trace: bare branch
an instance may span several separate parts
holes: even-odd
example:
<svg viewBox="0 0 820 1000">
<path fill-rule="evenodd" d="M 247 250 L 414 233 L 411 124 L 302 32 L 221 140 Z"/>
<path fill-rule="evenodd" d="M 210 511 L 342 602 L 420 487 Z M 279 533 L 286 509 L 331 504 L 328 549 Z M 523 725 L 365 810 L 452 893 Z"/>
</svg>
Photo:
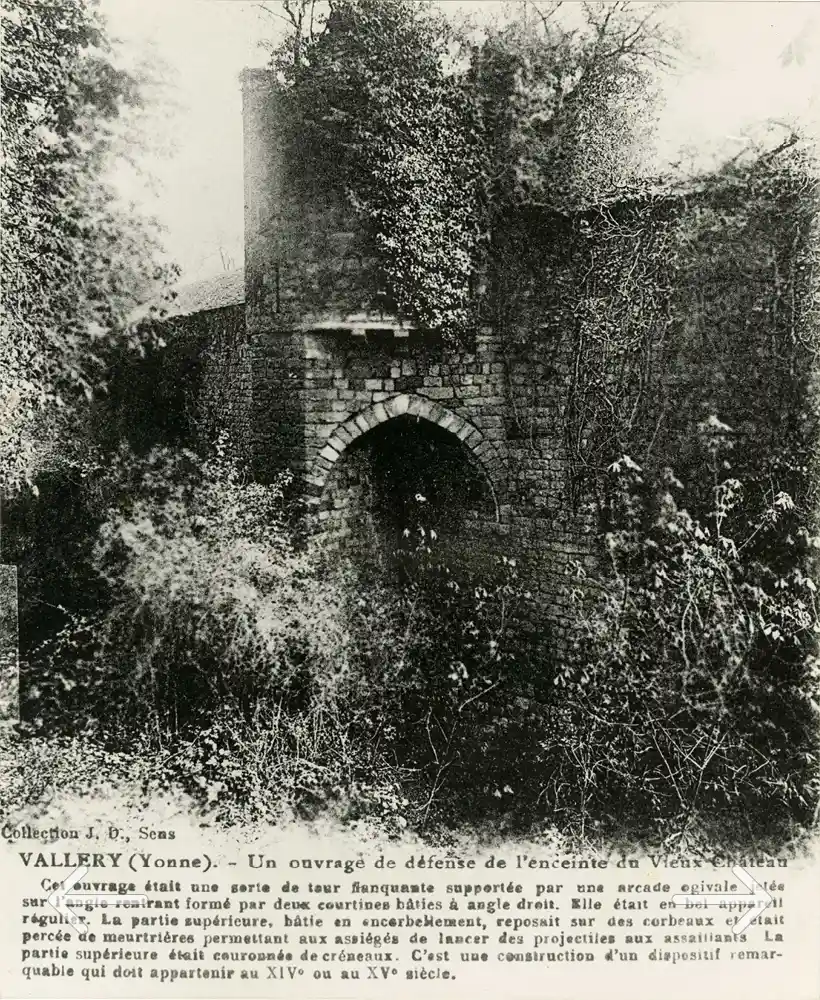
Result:
<svg viewBox="0 0 820 1000">
<path fill-rule="evenodd" d="M 793 132 L 786 139 L 777 146 L 761 157 L 756 165 L 756 169 L 767 164 L 783 152 L 797 144 L 800 138 L 799 133 Z"/>
<path fill-rule="evenodd" d="M 625 2 L 606 6 L 603 16 L 589 4 L 583 4 L 588 23 L 595 33 L 595 41 L 588 65 L 604 62 L 611 62 L 628 57 L 635 62 L 642 60 L 664 67 L 670 67 L 674 62 L 669 50 L 674 47 L 674 40 L 656 17 L 666 5 L 662 3 L 651 5 L 649 10 L 636 21 L 632 16 L 632 5 Z M 619 18 L 614 15 L 628 15 Z"/>
<path fill-rule="evenodd" d="M 534 0 L 525 0 L 525 7 L 529 7 L 534 10 L 541 21 L 546 32 L 549 32 L 549 26 L 548 22 L 563 4 L 563 0 L 554 0 L 549 9 L 546 13 L 539 4 Z"/>
<path fill-rule="evenodd" d="M 292 25 L 300 35 L 304 10 L 304 0 L 300 0 L 299 5 L 299 11 L 298 16 L 291 4 L 291 0 L 280 0 L 285 11 Z"/>
<path fill-rule="evenodd" d="M 254 4 L 254 6 L 268 16 L 276 18 L 285 22 L 285 23 L 292 24 L 289 18 L 286 17 L 274 10 L 265 2 L 258 2 Z"/>
</svg>

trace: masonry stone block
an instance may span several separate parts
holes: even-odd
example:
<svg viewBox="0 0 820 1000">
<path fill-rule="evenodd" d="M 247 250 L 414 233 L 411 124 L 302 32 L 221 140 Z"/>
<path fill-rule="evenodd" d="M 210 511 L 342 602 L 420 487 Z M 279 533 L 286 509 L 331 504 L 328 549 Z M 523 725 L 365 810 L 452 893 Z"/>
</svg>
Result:
<svg viewBox="0 0 820 1000">
<path fill-rule="evenodd" d="M 449 386 L 443 386 L 439 387 L 433 387 L 425 388 L 421 391 L 430 399 L 441 400 L 451 399 L 455 398 L 456 393 L 453 387 Z"/>
<path fill-rule="evenodd" d="M 356 426 L 362 434 L 367 431 L 372 427 L 367 420 L 364 413 L 359 413 L 353 418 Z"/>
<path fill-rule="evenodd" d="M 393 396 L 384 401 L 384 406 L 386 411 L 390 417 L 395 417 L 399 416 L 406 411 L 406 407 L 409 403 L 409 398 L 405 395 Z"/>
<path fill-rule="evenodd" d="M 447 411 L 441 406 L 433 402 L 429 407 L 428 412 L 428 418 L 443 427 L 443 422 L 447 416 Z"/>
<path fill-rule="evenodd" d="M 446 430 L 452 430 L 458 421 L 459 419 L 455 414 L 450 411 L 446 411 L 444 415 L 439 422 L 441 427 Z"/>
</svg>

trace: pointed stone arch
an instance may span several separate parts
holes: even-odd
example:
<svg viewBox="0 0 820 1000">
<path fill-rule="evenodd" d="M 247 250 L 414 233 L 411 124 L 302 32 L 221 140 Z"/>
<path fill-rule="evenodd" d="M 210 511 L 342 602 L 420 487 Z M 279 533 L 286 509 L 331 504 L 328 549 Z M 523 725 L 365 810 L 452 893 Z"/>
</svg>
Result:
<svg viewBox="0 0 820 1000">
<path fill-rule="evenodd" d="M 499 521 L 503 492 L 504 461 L 500 451 L 495 443 L 487 439 L 474 424 L 436 402 L 414 394 L 402 393 L 364 408 L 336 427 L 318 456 L 309 482 L 321 493 L 334 466 L 354 440 L 381 424 L 398 417 L 407 416 L 427 421 L 449 432 L 459 439 L 476 460 L 488 483 L 495 508 L 495 519 Z"/>
</svg>

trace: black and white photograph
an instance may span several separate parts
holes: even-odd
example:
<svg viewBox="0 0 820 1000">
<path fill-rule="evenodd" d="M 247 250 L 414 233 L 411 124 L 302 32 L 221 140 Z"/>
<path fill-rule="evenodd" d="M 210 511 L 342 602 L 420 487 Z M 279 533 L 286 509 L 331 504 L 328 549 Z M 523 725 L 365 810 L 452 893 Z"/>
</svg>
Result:
<svg viewBox="0 0 820 1000">
<path fill-rule="evenodd" d="M 2 174 L 0 394 L 0 997 L 456 996 L 583 997 L 617 994 L 809 1000 L 820 992 L 820 657 L 820 172 L 820 4 L 813 2 L 584 2 L 549 0 L 2 0 Z"/>
</svg>

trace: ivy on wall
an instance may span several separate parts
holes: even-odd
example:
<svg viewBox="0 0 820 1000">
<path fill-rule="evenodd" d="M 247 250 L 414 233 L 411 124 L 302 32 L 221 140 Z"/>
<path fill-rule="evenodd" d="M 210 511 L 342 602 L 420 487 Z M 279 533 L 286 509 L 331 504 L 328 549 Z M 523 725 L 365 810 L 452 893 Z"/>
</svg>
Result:
<svg viewBox="0 0 820 1000">
<path fill-rule="evenodd" d="M 818 188 L 807 159 L 797 147 L 781 157 L 758 159 L 705 178 L 685 192 L 613 206 L 583 219 L 578 227 L 582 280 L 575 303 L 573 359 L 565 424 L 567 453 L 581 480 L 603 476 L 609 463 L 626 453 L 643 466 L 670 464 L 696 482 L 707 461 L 698 442 L 697 426 L 714 415 L 731 427 L 737 456 L 743 455 L 744 473 L 760 479 L 761 487 L 776 471 L 781 488 L 802 496 L 809 490 L 811 457 L 817 430 L 816 402 L 810 380 L 817 353 L 815 304 L 817 255 L 812 234 L 818 207 Z"/>
<path fill-rule="evenodd" d="M 479 200 L 482 160 L 469 97 L 460 78 L 443 71 L 450 34 L 445 20 L 406 0 L 363 0 L 334 4 L 323 34 L 306 40 L 300 56 L 283 60 L 280 83 L 300 171 L 317 190 L 342 197 L 364 222 L 392 295 L 402 311 L 424 325 L 459 336 L 471 323 L 470 279 L 483 237 Z"/>
<path fill-rule="evenodd" d="M 284 5 L 294 30 L 274 55 L 279 94 L 301 181 L 324 195 L 332 191 L 357 213 L 382 264 L 383 275 L 400 310 L 422 325 L 461 342 L 489 310 L 483 292 L 492 290 L 496 256 L 508 243 L 503 234 L 509 214 L 528 208 L 567 211 L 589 203 L 636 176 L 635 146 L 651 108 L 651 71 L 668 61 L 673 40 L 653 11 L 638 18 L 628 5 L 587 5 L 583 30 L 564 28 L 541 13 L 536 20 L 523 16 L 480 37 L 457 28 L 433 8 L 407 0 L 335 0 L 322 6 L 311 0 L 295 0 Z M 539 241 L 543 235 L 532 230 L 523 242 Z"/>
</svg>

